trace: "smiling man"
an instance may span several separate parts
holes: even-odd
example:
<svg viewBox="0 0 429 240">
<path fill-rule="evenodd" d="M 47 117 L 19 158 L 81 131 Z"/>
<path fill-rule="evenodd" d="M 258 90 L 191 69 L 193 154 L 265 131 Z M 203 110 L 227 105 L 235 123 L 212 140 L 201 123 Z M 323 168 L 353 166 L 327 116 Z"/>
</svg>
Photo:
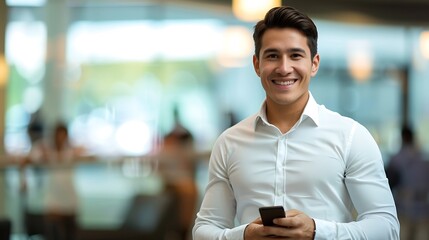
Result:
<svg viewBox="0 0 429 240">
<path fill-rule="evenodd" d="M 320 58 L 317 52 L 317 29 L 312 20 L 292 7 L 277 7 L 270 10 L 263 19 L 256 24 L 254 33 L 255 51 L 253 58 L 254 68 L 266 93 L 266 98 L 259 112 L 223 132 L 214 145 L 210 159 L 209 170 L 209 180 L 204 198 L 193 229 L 193 239 L 198 240 L 221 239 L 330 239 L 399 239 L 399 224 L 393 199 L 384 170 L 383 162 L 377 145 L 368 131 L 359 123 L 329 110 L 316 102 L 309 91 L 310 80 L 317 74 Z M 259 216 L 259 207 L 280 206 L 286 209 L 285 218 L 274 219 L 275 226 L 264 226 Z"/>
</svg>

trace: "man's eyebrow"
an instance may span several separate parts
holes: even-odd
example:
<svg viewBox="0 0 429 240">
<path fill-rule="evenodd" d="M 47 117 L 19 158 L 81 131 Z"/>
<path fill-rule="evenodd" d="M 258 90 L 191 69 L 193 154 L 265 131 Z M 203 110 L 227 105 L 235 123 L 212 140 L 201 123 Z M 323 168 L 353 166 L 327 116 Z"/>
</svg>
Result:
<svg viewBox="0 0 429 240">
<path fill-rule="evenodd" d="M 289 53 L 299 53 L 306 54 L 305 50 L 302 48 L 292 48 L 285 50 Z M 276 48 L 268 48 L 263 51 L 263 54 L 276 53 L 280 52 L 280 50 Z"/>
<path fill-rule="evenodd" d="M 297 52 L 305 54 L 306 53 L 304 49 L 300 48 L 291 48 L 286 51 L 288 52 L 292 52 L 293 53 Z"/>
<path fill-rule="evenodd" d="M 278 49 L 274 48 L 268 48 L 264 50 L 263 53 L 263 54 L 272 53 L 277 53 L 280 51 Z"/>
</svg>

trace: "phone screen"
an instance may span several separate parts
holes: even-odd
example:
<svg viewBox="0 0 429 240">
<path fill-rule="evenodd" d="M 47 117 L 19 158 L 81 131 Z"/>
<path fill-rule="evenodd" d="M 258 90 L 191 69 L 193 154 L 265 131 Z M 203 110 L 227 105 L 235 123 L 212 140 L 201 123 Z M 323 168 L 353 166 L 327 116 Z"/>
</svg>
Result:
<svg viewBox="0 0 429 240">
<path fill-rule="evenodd" d="M 285 212 L 283 207 L 281 206 L 270 206 L 268 207 L 260 207 L 259 210 L 262 221 L 264 226 L 274 226 L 273 219 L 278 218 L 284 218 L 285 216 Z"/>
</svg>

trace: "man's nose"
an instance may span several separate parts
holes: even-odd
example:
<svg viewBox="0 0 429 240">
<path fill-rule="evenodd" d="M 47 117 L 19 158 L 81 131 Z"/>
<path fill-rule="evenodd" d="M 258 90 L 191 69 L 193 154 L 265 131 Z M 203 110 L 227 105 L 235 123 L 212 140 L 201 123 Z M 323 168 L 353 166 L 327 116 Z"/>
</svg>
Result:
<svg viewBox="0 0 429 240">
<path fill-rule="evenodd" d="M 285 75 L 291 72 L 292 72 L 293 69 L 291 60 L 287 58 L 282 58 L 282 59 L 278 61 L 278 65 L 275 71 L 276 73 L 280 74 Z"/>
</svg>

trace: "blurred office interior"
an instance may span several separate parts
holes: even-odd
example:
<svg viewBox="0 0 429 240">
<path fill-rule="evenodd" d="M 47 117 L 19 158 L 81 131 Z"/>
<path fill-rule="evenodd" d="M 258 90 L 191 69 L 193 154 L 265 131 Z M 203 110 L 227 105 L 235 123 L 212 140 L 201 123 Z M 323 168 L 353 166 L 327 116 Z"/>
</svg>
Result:
<svg viewBox="0 0 429 240">
<path fill-rule="evenodd" d="M 112 237 L 114 230 L 122 229 L 129 216 L 136 196 L 159 196 L 164 193 L 164 181 L 158 170 L 158 155 L 162 150 L 163 136 L 172 131 L 177 121 L 192 134 L 195 140 L 196 163 L 194 179 L 201 195 L 204 190 L 208 157 L 213 143 L 223 130 L 258 110 L 265 96 L 252 65 L 253 46 L 252 31 L 256 20 L 234 11 L 232 0 L 158 0 L 0 0 L 0 133 L 1 165 L 0 186 L 0 216 L 11 220 L 11 233 L 17 239 L 24 235 L 27 227 L 25 211 L 41 212 L 43 208 L 42 200 L 46 187 L 36 171 L 24 170 L 26 177 L 26 194 L 22 194 L 20 160 L 31 152 L 32 144 L 27 128 L 36 122 L 49 132 L 59 120 L 67 123 L 72 144 L 84 147 L 91 160 L 79 162 L 73 166 L 75 187 L 80 201 L 77 215 L 79 226 L 86 231 L 86 239 L 98 239 L 95 233 L 109 233 Z M 408 0 L 284 1 L 279 4 L 295 6 L 314 19 L 319 31 L 320 71 L 311 83 L 311 92 L 320 103 L 335 111 L 355 119 L 368 128 L 378 143 L 386 166 L 390 157 L 398 151 L 401 145 L 400 127 L 407 125 L 414 129 L 418 145 L 427 156 L 429 152 L 429 22 L 429 0 Z M 153 215 L 160 216 L 162 211 L 151 210 Z M 171 235 L 165 238 L 179 239 Z"/>
</svg>

